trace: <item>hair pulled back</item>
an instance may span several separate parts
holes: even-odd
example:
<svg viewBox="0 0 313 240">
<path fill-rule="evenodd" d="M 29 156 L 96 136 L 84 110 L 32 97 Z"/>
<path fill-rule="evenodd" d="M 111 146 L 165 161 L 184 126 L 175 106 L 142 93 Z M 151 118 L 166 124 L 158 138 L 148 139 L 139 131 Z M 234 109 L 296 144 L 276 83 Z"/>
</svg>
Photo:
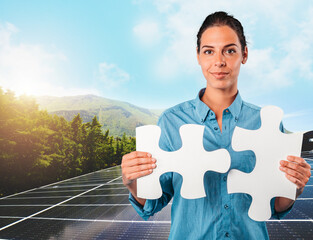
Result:
<svg viewBox="0 0 313 240">
<path fill-rule="evenodd" d="M 233 29 L 236 33 L 239 39 L 241 45 L 242 51 L 243 53 L 247 44 L 246 41 L 243 28 L 239 20 L 238 20 L 231 15 L 227 13 L 222 11 L 218 11 L 207 16 L 203 23 L 202 24 L 197 35 L 197 48 L 198 54 L 200 51 L 201 39 L 202 35 L 205 31 L 207 29 L 211 27 L 220 26 L 228 26 Z"/>
</svg>

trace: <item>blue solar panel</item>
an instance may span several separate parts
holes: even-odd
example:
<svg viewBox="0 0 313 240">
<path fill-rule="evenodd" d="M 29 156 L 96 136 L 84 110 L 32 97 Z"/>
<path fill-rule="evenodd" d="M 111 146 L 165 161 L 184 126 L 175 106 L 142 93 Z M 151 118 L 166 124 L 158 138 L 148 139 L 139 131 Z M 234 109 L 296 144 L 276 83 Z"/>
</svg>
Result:
<svg viewBox="0 0 313 240">
<path fill-rule="evenodd" d="M 167 239 L 170 231 L 170 214 L 171 204 L 145 222 L 140 218 L 128 201 L 128 191 L 122 183 L 120 166 L 117 166 L 41 187 L 6 197 L 0 198 L 0 239 L 7 239 Z M 296 202 L 291 212 L 282 220 L 268 220 L 267 225 L 269 233 L 271 239 L 312 239 L 313 233 L 313 178 L 311 178 L 303 193 Z M 312 167 L 311 155 L 305 155 Z"/>
</svg>

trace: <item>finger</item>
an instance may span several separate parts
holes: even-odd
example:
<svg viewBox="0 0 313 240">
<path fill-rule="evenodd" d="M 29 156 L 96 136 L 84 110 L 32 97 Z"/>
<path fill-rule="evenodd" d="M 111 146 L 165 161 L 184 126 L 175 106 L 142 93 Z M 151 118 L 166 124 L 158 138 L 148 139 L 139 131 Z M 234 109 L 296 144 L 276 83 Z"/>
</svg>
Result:
<svg viewBox="0 0 313 240">
<path fill-rule="evenodd" d="M 286 178 L 295 184 L 296 184 L 297 188 L 300 189 L 304 187 L 305 185 L 303 182 L 296 178 L 288 174 L 286 174 Z"/>
<path fill-rule="evenodd" d="M 284 167 L 280 167 L 280 170 L 286 173 L 286 177 L 290 180 L 292 179 L 292 182 L 296 183 L 298 187 L 304 187 L 307 182 L 308 182 L 309 178 L 308 176 L 302 174 L 302 173 L 289 168 Z"/>
<path fill-rule="evenodd" d="M 287 156 L 287 160 L 293 162 L 295 162 L 299 164 L 304 167 L 308 165 L 307 163 L 303 158 L 295 156 Z"/>
<path fill-rule="evenodd" d="M 300 164 L 296 162 L 292 162 L 283 160 L 280 161 L 281 166 L 284 167 L 290 168 L 300 172 L 305 176 L 309 178 L 311 175 L 311 166 L 303 159 L 297 159 L 301 162 L 303 161 L 305 162 Z"/>
<path fill-rule="evenodd" d="M 138 151 L 134 151 L 132 152 L 126 155 L 128 155 L 128 158 L 140 158 L 145 157 L 149 157 L 153 156 L 151 154 L 147 152 Z"/>
<path fill-rule="evenodd" d="M 127 173 L 132 174 L 148 170 L 152 170 L 156 168 L 156 164 L 154 163 L 150 164 L 138 165 L 131 167 L 127 168 Z"/>
<path fill-rule="evenodd" d="M 311 167 L 304 159 L 304 162 L 303 163 L 291 162 L 292 161 L 281 160 L 280 163 L 281 166 L 286 167 L 295 168 L 297 167 L 295 166 L 303 168 L 301 170 L 301 171 L 305 171 L 307 176 L 310 175 Z"/>
<path fill-rule="evenodd" d="M 281 162 L 281 166 L 285 168 L 288 168 L 296 171 L 300 173 L 305 176 L 307 173 L 308 169 L 307 169 L 301 165 L 297 163 L 293 162 L 283 161 L 283 159 Z"/>
<path fill-rule="evenodd" d="M 297 170 L 287 167 L 280 167 L 279 169 L 284 172 L 298 179 L 302 179 L 306 177 L 302 174 L 302 173 Z"/>
<path fill-rule="evenodd" d="M 156 162 L 156 159 L 154 158 L 136 158 L 134 159 L 130 159 L 122 161 L 122 169 L 124 168 L 131 167 L 139 165 L 151 164 Z"/>
<path fill-rule="evenodd" d="M 156 168 L 156 164 L 154 163 L 150 164 L 138 165 L 131 167 L 129 167 L 122 169 L 122 174 L 126 179 L 131 180 L 131 178 L 130 177 L 137 173 L 149 171 L 150 172 L 152 172 L 153 169 Z"/>
<path fill-rule="evenodd" d="M 138 172 L 131 173 L 126 176 L 128 180 L 132 181 L 133 180 L 137 179 L 141 177 L 146 176 L 152 173 L 153 171 L 152 169 L 149 169 L 145 170 Z"/>
<path fill-rule="evenodd" d="M 130 153 L 123 156 L 122 159 L 122 166 L 124 162 L 125 163 L 127 167 L 129 161 L 133 159 L 140 158 L 150 158 L 153 156 L 150 153 L 137 151 L 134 151 Z"/>
</svg>

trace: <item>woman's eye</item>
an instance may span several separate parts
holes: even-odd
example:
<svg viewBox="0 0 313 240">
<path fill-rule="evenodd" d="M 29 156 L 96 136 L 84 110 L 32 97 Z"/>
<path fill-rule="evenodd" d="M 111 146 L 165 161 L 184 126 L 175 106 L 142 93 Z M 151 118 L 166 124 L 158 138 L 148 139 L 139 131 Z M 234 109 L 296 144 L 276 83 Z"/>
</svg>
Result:
<svg viewBox="0 0 313 240">
<path fill-rule="evenodd" d="M 206 50 L 205 49 L 204 54 L 208 54 L 209 55 L 213 53 L 213 51 L 211 50 Z"/>
<path fill-rule="evenodd" d="M 233 49 L 229 49 L 225 51 L 227 52 L 225 53 L 232 54 L 237 52 Z"/>
</svg>

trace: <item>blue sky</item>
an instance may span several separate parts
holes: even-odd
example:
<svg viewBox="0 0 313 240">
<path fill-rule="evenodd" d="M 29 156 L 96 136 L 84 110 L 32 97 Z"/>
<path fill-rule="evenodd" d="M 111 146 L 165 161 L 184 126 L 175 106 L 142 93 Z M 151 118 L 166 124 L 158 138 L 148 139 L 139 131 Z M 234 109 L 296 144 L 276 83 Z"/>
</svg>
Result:
<svg viewBox="0 0 313 240">
<path fill-rule="evenodd" d="M 5 89 L 11 89 L 18 94 L 39 95 L 52 95 L 56 96 L 90 94 L 126 101 L 146 108 L 166 108 L 195 97 L 198 92 L 206 83 L 196 60 L 196 34 L 203 20 L 210 13 L 221 9 L 232 14 L 242 22 L 248 42 L 249 56 L 247 64 L 242 67 L 239 79 L 239 89 L 244 100 L 261 106 L 276 105 L 283 109 L 285 114 L 284 121 L 285 127 L 292 131 L 302 131 L 313 130 L 313 27 L 313 2 L 302 0 L 258 0 L 254 1 L 244 0 L 235 1 L 227 0 L 216 1 L 204 0 L 132 0 L 81 1 L 75 0 L 34 1 L 0 0 L 0 86 Z"/>
</svg>

